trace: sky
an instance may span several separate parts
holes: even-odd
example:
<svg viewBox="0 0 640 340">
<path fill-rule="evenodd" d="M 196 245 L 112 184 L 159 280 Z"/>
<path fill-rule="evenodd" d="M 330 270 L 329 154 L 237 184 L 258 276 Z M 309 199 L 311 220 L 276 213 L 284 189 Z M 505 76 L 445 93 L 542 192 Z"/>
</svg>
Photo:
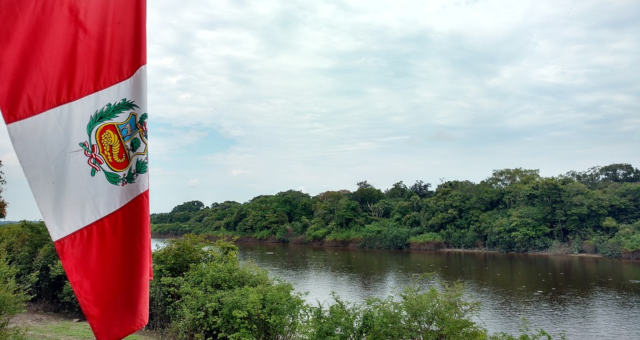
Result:
<svg viewBox="0 0 640 340">
<path fill-rule="evenodd" d="M 164 212 L 185 201 L 200 200 L 208 204 L 229 200 L 244 202 L 255 196 L 293 189 L 314 195 L 327 190 L 355 189 L 357 182 L 365 180 L 382 190 L 401 180 L 410 185 L 419 179 L 434 185 L 456 179 L 480 181 L 490 176 L 493 170 L 520 167 L 539 170 L 545 177 L 612 163 L 629 163 L 640 168 L 640 2 L 633 0 L 587 1 L 389 1 L 367 0 L 358 1 L 236 0 L 196 1 L 148 0 L 148 65 L 150 189 L 152 212 Z M 0 127 L 0 158 L 7 183 L 2 194 L 9 204 L 6 220 L 41 219 L 4 127 Z"/>
</svg>

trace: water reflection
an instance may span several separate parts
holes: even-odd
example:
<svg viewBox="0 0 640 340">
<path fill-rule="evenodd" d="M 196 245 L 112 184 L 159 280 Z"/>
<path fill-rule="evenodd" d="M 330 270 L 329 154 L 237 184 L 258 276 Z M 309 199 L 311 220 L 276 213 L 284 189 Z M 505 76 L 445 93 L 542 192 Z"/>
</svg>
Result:
<svg viewBox="0 0 640 340">
<path fill-rule="evenodd" d="M 542 328 L 556 335 L 564 330 L 569 338 L 594 339 L 608 338 L 625 339 L 638 339 L 640 334 L 640 284 L 633 281 L 640 280 L 640 264 L 607 259 L 560 256 L 542 256 L 475 253 L 421 253 L 315 248 L 274 245 L 240 245 L 240 258 L 245 261 L 252 261 L 293 285 L 299 291 L 308 292 L 306 299 L 310 302 L 330 302 L 332 290 L 347 301 L 358 302 L 370 296 L 384 297 L 392 294 L 396 295 L 402 287 L 410 284 L 423 273 L 434 273 L 433 282 L 440 280 L 447 282 L 461 281 L 465 283 L 467 296 L 482 303 L 478 320 L 491 331 L 517 332 L 525 316 L 531 328 Z"/>
</svg>

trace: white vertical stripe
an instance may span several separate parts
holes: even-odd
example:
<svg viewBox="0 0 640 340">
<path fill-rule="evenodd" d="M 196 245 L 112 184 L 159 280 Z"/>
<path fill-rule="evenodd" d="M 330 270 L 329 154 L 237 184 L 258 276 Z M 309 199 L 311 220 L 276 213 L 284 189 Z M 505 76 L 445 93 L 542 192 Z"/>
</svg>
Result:
<svg viewBox="0 0 640 340">
<path fill-rule="evenodd" d="M 115 103 L 125 98 L 135 101 L 139 108 L 134 111 L 139 114 L 147 112 L 146 93 L 146 67 L 142 66 L 132 77 L 120 83 L 70 103 L 55 108 L 34 116 L 8 125 L 8 130 L 20 162 L 48 229 L 54 241 L 59 239 L 115 211 L 144 191 L 148 190 L 148 174 L 140 175 L 134 183 L 123 186 L 110 184 L 101 170 L 91 177 L 88 160 L 79 144 L 87 140 L 87 125 L 92 114 L 108 103 Z M 122 121 L 128 116 L 128 112 L 121 115 L 113 121 Z M 108 169 L 105 163 L 102 168 Z"/>
</svg>

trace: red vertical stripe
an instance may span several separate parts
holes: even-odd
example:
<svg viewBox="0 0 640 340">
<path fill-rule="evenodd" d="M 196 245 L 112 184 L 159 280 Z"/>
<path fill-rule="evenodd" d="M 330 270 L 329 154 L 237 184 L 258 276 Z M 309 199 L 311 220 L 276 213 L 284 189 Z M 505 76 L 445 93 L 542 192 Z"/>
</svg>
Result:
<svg viewBox="0 0 640 340">
<path fill-rule="evenodd" d="M 146 0 L 0 0 L 0 107 L 7 125 L 22 120 L 84 97 L 128 79 L 142 66 L 146 64 Z M 150 245 L 149 197 L 147 190 L 113 213 L 55 242 L 56 249 L 85 315 L 98 339 L 119 339 L 141 328 L 147 323 L 151 256 Z"/>
<path fill-rule="evenodd" d="M 0 5 L 0 108 L 7 124 L 24 119 L 50 109 L 78 99 L 131 77 L 137 69 L 146 63 L 146 2 L 142 0 L 1 0 Z"/>
<path fill-rule="evenodd" d="M 151 258 L 150 247 L 150 237 L 149 196 L 147 190 L 120 209 L 88 226 L 55 242 L 56 248 L 65 270 L 85 315 L 98 339 L 120 339 L 144 327 L 148 320 L 150 265 Z"/>
</svg>

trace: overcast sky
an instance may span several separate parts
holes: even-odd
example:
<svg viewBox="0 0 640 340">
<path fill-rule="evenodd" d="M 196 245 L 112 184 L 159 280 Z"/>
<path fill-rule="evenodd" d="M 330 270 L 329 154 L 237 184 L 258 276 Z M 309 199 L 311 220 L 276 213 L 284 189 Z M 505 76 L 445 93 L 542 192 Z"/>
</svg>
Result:
<svg viewBox="0 0 640 340">
<path fill-rule="evenodd" d="M 620 161 L 640 167 L 640 1 L 626 1 L 291 1 L 201 1 L 149 0 L 148 5 L 148 46 L 151 212 L 167 211 L 183 201 L 198 199 L 206 204 L 228 200 L 245 201 L 257 195 L 295 189 L 314 195 L 325 190 L 354 189 L 357 181 L 366 180 L 383 189 L 400 180 L 410 184 L 419 179 L 435 184 L 452 179 L 483 180 L 495 169 L 519 167 L 539 169 L 545 177 Z M 7 220 L 41 218 L 3 126 L 0 130 L 0 156 L 7 181 L 3 195 L 9 204 Z"/>
</svg>

